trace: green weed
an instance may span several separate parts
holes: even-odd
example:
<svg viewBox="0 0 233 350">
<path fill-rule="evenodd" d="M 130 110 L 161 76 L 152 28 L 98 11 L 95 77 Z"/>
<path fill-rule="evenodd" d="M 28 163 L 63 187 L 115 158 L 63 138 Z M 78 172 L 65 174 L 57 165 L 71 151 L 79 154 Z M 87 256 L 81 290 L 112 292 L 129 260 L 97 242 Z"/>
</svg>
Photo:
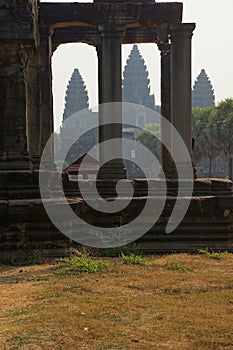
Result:
<svg viewBox="0 0 233 350">
<path fill-rule="evenodd" d="M 122 258 L 124 263 L 126 264 L 130 264 L 145 265 L 146 263 L 145 257 L 144 259 L 143 257 L 139 255 L 135 255 L 134 253 L 129 254 L 131 255 L 126 255 L 123 253 L 121 253 L 121 258 Z"/>
<path fill-rule="evenodd" d="M 103 256 L 110 257 L 121 257 L 122 254 L 127 255 L 133 254 L 136 255 L 142 255 L 142 251 L 140 246 L 134 243 L 134 244 L 123 245 L 118 247 L 109 248 L 105 248 L 102 253 L 103 253 Z"/>
<path fill-rule="evenodd" d="M 78 257 L 73 257 L 71 258 L 64 258 L 60 259 L 61 265 L 56 268 L 55 275 L 59 276 L 80 275 L 84 274 L 85 273 L 96 273 L 104 271 L 108 268 L 109 264 L 106 262 L 98 260 L 94 260 L 90 258 Z"/>
<path fill-rule="evenodd" d="M 183 263 L 176 260 L 172 260 L 169 265 L 168 269 L 172 271 L 177 271 L 184 272 L 191 271 L 191 269 L 184 266 Z"/>
<path fill-rule="evenodd" d="M 199 254 L 203 255 L 211 259 L 216 260 L 222 260 L 227 253 L 228 252 L 217 252 L 209 251 L 209 249 L 207 248 L 203 249 L 200 249 L 198 250 Z"/>
</svg>

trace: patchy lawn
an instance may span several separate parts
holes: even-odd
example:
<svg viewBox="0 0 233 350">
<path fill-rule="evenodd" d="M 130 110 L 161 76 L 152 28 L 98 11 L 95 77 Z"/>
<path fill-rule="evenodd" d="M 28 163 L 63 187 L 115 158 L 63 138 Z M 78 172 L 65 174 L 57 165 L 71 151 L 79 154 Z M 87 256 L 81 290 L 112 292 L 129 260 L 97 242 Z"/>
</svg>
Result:
<svg viewBox="0 0 233 350">
<path fill-rule="evenodd" d="M 207 254 L 199 255 L 180 254 L 180 255 L 157 256 L 142 260 L 132 259 L 128 261 L 121 259 L 102 259 L 110 265 L 98 273 L 86 273 L 79 275 L 68 273 L 69 269 L 64 262 L 20 267 L 0 266 L 0 350 L 37 350 L 79 350 L 83 349 L 98 350 L 116 349 L 165 350 L 169 349 L 182 350 L 204 350 L 233 349 L 233 254 L 224 254 L 215 259 Z"/>
</svg>

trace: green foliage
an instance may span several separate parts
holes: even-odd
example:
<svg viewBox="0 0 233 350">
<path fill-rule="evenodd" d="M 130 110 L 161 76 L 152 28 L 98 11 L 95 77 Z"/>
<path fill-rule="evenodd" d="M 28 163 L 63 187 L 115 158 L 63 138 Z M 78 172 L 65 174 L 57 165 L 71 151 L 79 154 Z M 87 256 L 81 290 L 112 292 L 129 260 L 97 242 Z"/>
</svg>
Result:
<svg viewBox="0 0 233 350">
<path fill-rule="evenodd" d="M 203 255 L 211 259 L 216 260 L 222 260 L 225 254 L 226 256 L 227 252 L 212 252 L 208 250 L 210 249 L 206 248 L 204 249 L 200 249 L 198 250 L 199 254 Z"/>
<path fill-rule="evenodd" d="M 211 172 L 212 160 L 218 156 L 221 152 L 221 148 L 217 141 L 217 137 L 216 133 L 213 128 L 215 118 L 216 110 L 214 107 L 209 107 L 205 108 L 195 108 L 193 111 L 193 137 L 195 141 L 195 146 L 193 152 L 193 157 L 195 162 L 199 161 L 203 157 L 209 158 L 209 176 L 211 176 Z"/>
<path fill-rule="evenodd" d="M 217 138 L 217 142 L 229 163 L 229 176 L 232 180 L 232 164 L 233 144 L 232 140 L 233 130 L 233 99 L 226 99 L 219 103 L 216 108 L 216 113 L 215 118 L 213 122 L 212 131 L 216 134 Z"/>
<path fill-rule="evenodd" d="M 158 160 L 160 159 L 160 151 L 161 145 L 159 139 L 157 138 L 159 134 L 160 130 L 160 127 L 158 123 L 150 123 L 152 124 L 147 124 L 146 129 L 140 131 L 136 138 L 136 142 L 137 141 L 143 145 L 148 149 L 155 155 Z"/>
<path fill-rule="evenodd" d="M 222 153 L 229 164 L 229 176 L 232 180 L 232 166 L 233 144 L 232 140 L 233 130 L 233 99 L 226 99 L 218 104 L 217 107 L 199 108 L 195 108 L 193 111 L 193 136 L 195 140 L 195 145 L 193 153 L 194 162 L 197 162 L 204 157 L 208 158 L 210 163 L 209 176 L 211 175 L 211 168 L 212 160 Z"/>
<path fill-rule="evenodd" d="M 61 171 L 67 168 L 69 164 L 64 160 L 65 161 L 59 160 L 55 161 L 55 162 L 57 169 Z"/>
<path fill-rule="evenodd" d="M 215 116 L 214 124 L 219 143 L 221 144 L 221 147 L 226 156 L 232 153 L 233 153 L 233 144 L 232 140 L 233 128 L 233 99 L 227 99 L 221 102 L 220 102 L 216 108 L 216 118 Z"/>
<path fill-rule="evenodd" d="M 29 248 L 21 248 L 14 251 L 12 251 L 5 255 L 3 259 L 1 259 L 1 263 L 12 266 L 25 266 L 37 264 L 41 263 L 42 258 L 44 254 L 42 250 L 36 249 L 38 250 L 33 250 Z"/>
<path fill-rule="evenodd" d="M 152 123 L 150 123 L 146 125 L 146 130 L 150 131 L 152 134 L 158 137 L 160 134 L 160 124 L 156 122 Z"/>
<path fill-rule="evenodd" d="M 146 261 L 142 256 L 138 255 L 136 255 L 132 253 L 130 255 L 126 255 L 123 253 L 121 253 L 121 258 L 122 258 L 124 263 L 126 264 L 130 264 L 145 265 Z"/>
<path fill-rule="evenodd" d="M 110 248 L 105 248 L 103 251 L 103 255 L 109 257 L 120 257 L 123 255 L 121 254 L 127 255 L 129 256 L 130 254 L 141 255 L 142 253 L 141 247 L 138 244 L 134 243 L 135 244 L 130 244 L 116 247 Z"/>
<path fill-rule="evenodd" d="M 121 254 L 129 255 L 130 254 L 130 250 L 129 246 L 125 245 L 122 245 L 124 246 L 120 246 L 111 248 L 105 248 L 103 251 L 103 256 L 110 257 L 117 257 L 121 256 Z"/>
<path fill-rule="evenodd" d="M 168 269 L 169 267 L 169 270 L 173 271 L 177 271 L 184 272 L 191 271 L 191 269 L 184 266 L 182 262 L 176 260 L 172 260 L 170 263 Z"/>
<path fill-rule="evenodd" d="M 61 265 L 56 268 L 55 275 L 59 276 L 80 275 L 84 274 L 85 273 L 96 273 L 104 271 L 108 268 L 109 264 L 107 262 L 98 260 L 94 260 L 89 258 L 79 257 L 74 257 L 72 258 L 64 258 L 60 259 Z"/>
</svg>

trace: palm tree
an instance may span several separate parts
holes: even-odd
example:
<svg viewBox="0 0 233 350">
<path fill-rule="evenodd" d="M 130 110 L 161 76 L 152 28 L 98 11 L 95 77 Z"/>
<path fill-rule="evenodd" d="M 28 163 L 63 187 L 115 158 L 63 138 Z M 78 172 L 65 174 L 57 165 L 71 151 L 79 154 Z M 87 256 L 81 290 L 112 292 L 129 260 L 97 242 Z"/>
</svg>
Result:
<svg viewBox="0 0 233 350">
<path fill-rule="evenodd" d="M 212 124 L 212 129 L 216 136 L 219 146 L 224 154 L 228 162 L 228 166 L 229 170 L 228 172 L 230 180 L 233 178 L 232 173 L 233 159 L 232 161 L 233 153 L 233 99 L 228 98 L 221 102 L 220 102 L 216 108 L 216 112 Z"/>
<path fill-rule="evenodd" d="M 209 158 L 209 177 L 211 177 L 212 165 L 212 161 L 219 155 L 221 151 L 221 147 L 219 145 L 217 141 L 216 135 L 213 129 L 213 122 L 215 119 L 216 110 L 214 107 L 200 108 L 198 107 L 193 110 L 193 137 L 195 141 L 195 146 L 193 152 L 193 157 L 195 162 L 201 161 L 201 158 Z"/>
</svg>

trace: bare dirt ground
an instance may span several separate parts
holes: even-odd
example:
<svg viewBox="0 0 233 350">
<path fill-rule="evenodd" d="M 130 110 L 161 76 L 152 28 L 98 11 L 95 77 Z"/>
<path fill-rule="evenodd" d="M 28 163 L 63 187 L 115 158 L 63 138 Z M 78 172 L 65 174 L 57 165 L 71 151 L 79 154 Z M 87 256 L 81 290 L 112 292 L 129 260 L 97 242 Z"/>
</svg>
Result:
<svg viewBox="0 0 233 350">
<path fill-rule="evenodd" d="M 233 254 L 222 254 L 220 261 L 204 255 L 194 255 L 181 254 L 177 255 L 157 256 L 145 259 L 145 265 L 124 264 L 122 259 L 106 259 L 110 265 L 105 272 L 79 275 L 55 274 L 57 262 L 51 262 L 46 264 L 23 267 L 15 267 L 0 265 L 0 350 L 7 350 L 53 350 L 79 350 L 83 349 L 98 350 L 116 349 L 165 350 L 204 350 L 233 349 Z"/>
</svg>

